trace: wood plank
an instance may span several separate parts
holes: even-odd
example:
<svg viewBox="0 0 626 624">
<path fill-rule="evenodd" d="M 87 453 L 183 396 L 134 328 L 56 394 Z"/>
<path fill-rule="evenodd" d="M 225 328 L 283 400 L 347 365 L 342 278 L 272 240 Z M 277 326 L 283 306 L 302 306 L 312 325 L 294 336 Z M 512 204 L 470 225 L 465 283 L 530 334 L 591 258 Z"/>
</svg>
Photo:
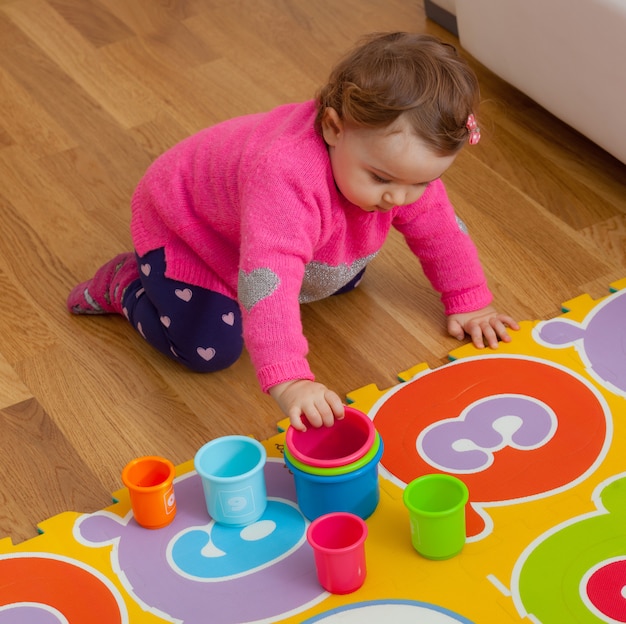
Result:
<svg viewBox="0 0 626 624">
<path fill-rule="evenodd" d="M 76 455 L 76 451 L 51 420 L 34 397 L 0 410 L 0 425 L 2 429 L 3 477 L 10 486 L 10 490 L 3 487 L 0 508 L 0 534 L 10 536 L 15 543 L 37 535 L 36 524 L 44 519 L 65 511 L 69 508 L 76 510 L 94 511 L 111 503 L 110 495 L 103 487 L 99 486 L 96 478 Z"/>
</svg>

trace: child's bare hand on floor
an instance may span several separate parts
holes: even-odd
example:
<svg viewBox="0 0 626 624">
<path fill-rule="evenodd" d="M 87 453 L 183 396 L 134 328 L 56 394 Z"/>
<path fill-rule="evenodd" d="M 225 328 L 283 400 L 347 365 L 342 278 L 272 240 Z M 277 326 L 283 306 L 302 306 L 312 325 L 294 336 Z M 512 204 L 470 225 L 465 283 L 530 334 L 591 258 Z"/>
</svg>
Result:
<svg viewBox="0 0 626 624">
<path fill-rule="evenodd" d="M 269 393 L 289 419 L 292 426 L 297 430 L 305 431 L 306 427 L 302 420 L 304 415 L 312 427 L 331 426 L 334 422 L 335 418 L 340 419 L 344 417 L 344 406 L 339 396 L 322 384 L 308 380 L 293 380 L 276 385 L 269 389 Z"/>
<path fill-rule="evenodd" d="M 510 316 L 498 313 L 491 305 L 473 312 L 449 315 L 447 324 L 448 334 L 462 341 L 466 334 L 470 336 L 474 345 L 478 348 L 484 348 L 486 343 L 492 349 L 497 349 L 499 340 L 506 342 L 512 341 L 507 328 L 517 331 L 519 327 L 518 323 Z"/>
</svg>

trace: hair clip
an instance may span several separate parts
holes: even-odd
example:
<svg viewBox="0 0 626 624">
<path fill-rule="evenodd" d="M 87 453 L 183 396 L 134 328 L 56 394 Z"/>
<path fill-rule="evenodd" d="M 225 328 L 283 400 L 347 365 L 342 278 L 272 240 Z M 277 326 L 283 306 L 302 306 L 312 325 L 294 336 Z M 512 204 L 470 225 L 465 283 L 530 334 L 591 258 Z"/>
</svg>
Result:
<svg viewBox="0 0 626 624">
<path fill-rule="evenodd" d="M 481 137 L 481 133 L 473 114 L 469 114 L 467 121 L 466 126 L 469 132 L 469 145 L 475 145 L 479 142 Z"/>
</svg>

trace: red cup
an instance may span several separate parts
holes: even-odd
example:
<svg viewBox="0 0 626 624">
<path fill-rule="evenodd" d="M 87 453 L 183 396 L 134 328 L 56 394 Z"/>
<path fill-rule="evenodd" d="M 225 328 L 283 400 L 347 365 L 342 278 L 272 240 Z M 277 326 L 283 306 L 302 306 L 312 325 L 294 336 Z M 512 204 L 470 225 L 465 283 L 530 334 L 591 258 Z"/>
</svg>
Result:
<svg viewBox="0 0 626 624">
<path fill-rule="evenodd" d="M 318 578 L 323 588 L 334 594 L 346 594 L 356 591 L 363 585 L 366 575 L 365 542 L 368 533 L 366 523 L 359 516 L 345 512 L 334 512 L 317 517 L 309 526 L 307 532 L 307 540 L 313 549 Z"/>
<path fill-rule="evenodd" d="M 308 426 L 306 431 L 300 431 L 289 426 L 286 433 L 286 444 L 289 451 L 294 458 L 304 464 L 320 468 L 329 468 L 343 466 L 357 461 L 369 451 L 375 442 L 376 432 L 373 422 L 367 415 L 347 405 L 344 409 L 344 418 L 335 420 L 333 426 L 316 428 Z"/>
<path fill-rule="evenodd" d="M 126 465 L 122 473 L 122 481 L 129 491 L 132 510 L 136 522 L 145 528 L 154 529 L 165 527 L 173 521 L 176 513 L 176 504 L 174 490 L 175 467 L 169 460 L 156 456 L 145 456 L 133 460 Z"/>
</svg>

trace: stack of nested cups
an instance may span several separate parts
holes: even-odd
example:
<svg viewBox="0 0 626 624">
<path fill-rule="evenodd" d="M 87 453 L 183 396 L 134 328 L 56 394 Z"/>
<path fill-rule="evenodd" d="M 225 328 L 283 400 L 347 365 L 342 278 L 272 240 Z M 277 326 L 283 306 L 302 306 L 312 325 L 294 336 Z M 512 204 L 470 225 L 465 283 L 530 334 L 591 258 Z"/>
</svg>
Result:
<svg viewBox="0 0 626 624">
<path fill-rule="evenodd" d="M 287 430 L 284 454 L 285 463 L 294 476 L 298 504 L 304 516 L 311 520 L 328 513 L 337 512 L 348 512 L 365 519 L 373 513 L 379 501 L 378 465 L 383 452 L 383 442 L 372 421 L 367 415 L 351 407 L 345 407 L 345 416 L 330 427 L 315 428 L 308 425 L 305 432 L 299 431 L 290 426 Z"/>
</svg>

